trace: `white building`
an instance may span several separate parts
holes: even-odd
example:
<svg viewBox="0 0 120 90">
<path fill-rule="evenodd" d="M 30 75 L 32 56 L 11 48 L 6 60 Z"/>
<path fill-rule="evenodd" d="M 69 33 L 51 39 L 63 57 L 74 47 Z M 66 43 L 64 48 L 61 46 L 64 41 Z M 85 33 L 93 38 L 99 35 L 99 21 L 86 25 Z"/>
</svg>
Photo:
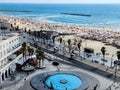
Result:
<svg viewBox="0 0 120 90">
<path fill-rule="evenodd" d="M 7 29 L 6 32 L 2 32 L 1 28 L 1 24 L 3 25 L 3 23 L 1 23 L 0 24 L 0 83 L 1 83 L 11 74 L 15 71 L 16 67 L 16 63 L 17 63 L 20 58 L 21 60 L 22 55 L 21 54 L 17 56 L 18 55 L 14 54 L 15 52 L 21 48 L 21 44 L 26 41 L 26 36 L 25 38 L 24 34 L 20 33 L 14 33 L 10 32 L 11 26 L 12 25 L 6 24 L 4 23 L 4 27 L 8 27 L 3 29 Z"/>
</svg>

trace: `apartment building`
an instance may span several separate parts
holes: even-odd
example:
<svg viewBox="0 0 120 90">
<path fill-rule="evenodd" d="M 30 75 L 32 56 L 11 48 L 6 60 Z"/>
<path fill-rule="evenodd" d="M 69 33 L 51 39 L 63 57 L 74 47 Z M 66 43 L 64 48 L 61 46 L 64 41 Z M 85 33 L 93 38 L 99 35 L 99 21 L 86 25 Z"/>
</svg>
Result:
<svg viewBox="0 0 120 90">
<path fill-rule="evenodd" d="M 19 50 L 20 50 L 21 46 L 22 43 L 25 42 L 26 42 L 26 36 L 24 36 L 24 33 L 15 33 L 14 31 L 14 33 L 9 30 L 13 28 L 10 27 L 12 26 L 7 23 L 6 25 L 4 22 L 4 28 L 3 27 L 2 25 L 3 25 L 3 23 L 1 23 L 0 24 L 2 24 L 0 27 L 0 83 L 1 83 L 8 77 L 16 70 L 16 64 L 19 60 L 20 58 L 21 60 L 22 55 L 16 55 L 15 52 Z M 5 32 L 3 31 L 1 30 L 5 30 Z M 1 29 L 1 26 L 2 26 L 2 27 Z"/>
</svg>

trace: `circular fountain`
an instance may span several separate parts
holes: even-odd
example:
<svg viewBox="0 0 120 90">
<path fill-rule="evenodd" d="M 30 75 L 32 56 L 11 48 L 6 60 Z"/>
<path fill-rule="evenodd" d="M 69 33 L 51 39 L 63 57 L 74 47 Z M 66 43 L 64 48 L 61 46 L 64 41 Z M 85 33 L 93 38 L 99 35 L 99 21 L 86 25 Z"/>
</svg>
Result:
<svg viewBox="0 0 120 90">
<path fill-rule="evenodd" d="M 74 71 L 68 72 L 70 71 L 62 71 L 58 72 L 52 71 L 51 72 L 47 72 L 39 74 L 35 76 L 31 79 L 30 84 L 35 90 L 47 90 L 51 89 L 54 90 L 84 90 L 90 87 L 94 88 L 93 87 L 93 85 L 97 84 L 98 85 L 98 89 L 100 85 L 98 80 L 91 76 L 81 72 Z"/>
<path fill-rule="evenodd" d="M 53 86 L 55 90 L 64 90 L 66 88 L 72 90 L 76 89 L 81 86 L 82 82 L 82 80 L 78 77 L 72 74 L 62 73 L 58 74 L 56 74 L 51 76 L 46 79 L 46 83 L 48 87 L 51 87 L 51 83 L 52 83 L 52 87 Z"/>
</svg>

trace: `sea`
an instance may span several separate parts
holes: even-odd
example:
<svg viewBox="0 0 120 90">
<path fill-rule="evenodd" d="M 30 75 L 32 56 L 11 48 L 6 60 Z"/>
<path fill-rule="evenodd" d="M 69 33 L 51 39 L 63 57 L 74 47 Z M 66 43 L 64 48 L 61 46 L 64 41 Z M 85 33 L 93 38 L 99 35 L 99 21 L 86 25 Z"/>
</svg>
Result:
<svg viewBox="0 0 120 90">
<path fill-rule="evenodd" d="M 103 28 L 108 28 L 113 29 L 120 30 L 120 4 L 35 4 L 11 3 L 0 3 L 0 15 L 4 15 L 16 17 L 23 18 L 28 18 L 33 19 L 39 21 L 51 23 L 54 23 L 75 25 L 88 27 Z M 91 15 L 90 17 L 86 16 L 69 15 L 63 14 L 62 13 L 80 14 Z M 19 12 L 14 12 L 14 11 L 18 11 Z M 5 10 L 7 11 L 4 11 Z M 28 12 L 25 12 L 26 11 Z"/>
</svg>

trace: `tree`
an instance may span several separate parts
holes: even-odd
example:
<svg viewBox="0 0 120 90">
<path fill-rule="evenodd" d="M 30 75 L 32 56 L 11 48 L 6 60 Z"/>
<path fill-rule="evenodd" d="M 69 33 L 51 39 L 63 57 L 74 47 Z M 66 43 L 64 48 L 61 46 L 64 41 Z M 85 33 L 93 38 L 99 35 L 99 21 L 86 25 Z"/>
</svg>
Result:
<svg viewBox="0 0 120 90">
<path fill-rule="evenodd" d="M 45 45 L 46 44 L 45 39 L 46 41 L 46 34 L 44 32 L 42 36 L 43 36 L 43 44 Z"/>
<path fill-rule="evenodd" d="M 28 45 L 27 51 L 28 49 L 29 57 L 31 57 L 33 55 L 34 51 L 34 49 L 29 46 Z"/>
<path fill-rule="evenodd" d="M 104 59 L 105 57 L 106 48 L 104 47 L 102 47 L 101 50 L 103 57 Z"/>
<path fill-rule="evenodd" d="M 57 36 L 53 36 L 52 39 L 53 45 L 55 42 L 55 37 Z"/>
<path fill-rule="evenodd" d="M 55 44 L 55 40 L 56 36 L 53 36 L 52 38 L 53 46 L 54 52 L 55 50 L 54 48 Z"/>
<path fill-rule="evenodd" d="M 63 41 L 61 37 L 60 37 L 59 41 L 61 45 L 62 44 L 62 40 Z"/>
<path fill-rule="evenodd" d="M 38 42 L 36 41 L 34 44 L 34 45 L 36 48 L 37 50 L 38 46 Z"/>
<path fill-rule="evenodd" d="M 42 48 L 39 48 L 36 50 L 37 54 L 36 56 L 39 61 L 39 62 L 38 66 L 39 64 L 39 68 L 45 67 L 44 66 L 44 62 L 43 61 L 45 56 L 44 52 L 40 49 Z"/>
<path fill-rule="evenodd" d="M 17 30 L 15 31 L 19 30 L 19 26 L 17 26 L 15 30 Z"/>
<path fill-rule="evenodd" d="M 27 48 L 28 54 L 29 52 L 29 58 L 31 54 L 31 49 L 29 45 Z"/>
<path fill-rule="evenodd" d="M 25 27 L 24 31 L 27 32 L 27 29 Z"/>
<path fill-rule="evenodd" d="M 49 38 L 47 34 L 46 34 L 47 46 L 48 49 L 49 39 Z"/>
<path fill-rule="evenodd" d="M 40 32 L 39 30 L 39 35 L 41 44 L 42 46 L 42 35 L 43 31 L 42 30 L 42 26 Z"/>
<path fill-rule="evenodd" d="M 117 54 L 116 52 L 118 60 L 120 60 L 120 51 L 117 51 Z"/>
<path fill-rule="evenodd" d="M 60 48 L 61 50 L 61 45 L 63 41 L 62 37 L 61 36 L 59 40 L 60 44 Z"/>
<path fill-rule="evenodd" d="M 69 54 L 71 50 L 71 39 L 68 39 L 68 42 Z"/>
<path fill-rule="evenodd" d="M 107 63 L 107 60 L 105 60 L 105 56 L 106 48 L 104 47 L 102 47 L 101 50 L 103 57 L 103 59 L 101 59 L 103 62 L 103 66 L 106 61 Z"/>
<path fill-rule="evenodd" d="M 77 46 L 79 50 L 79 55 L 80 57 L 81 46 L 82 40 L 80 40 L 78 44 L 77 45 Z"/>
<path fill-rule="evenodd" d="M 27 46 L 25 42 L 22 44 L 22 46 L 21 51 L 23 55 L 23 64 L 25 62 L 24 59 L 26 52 L 26 48 Z"/>
<path fill-rule="evenodd" d="M 77 43 L 77 39 L 75 37 L 74 42 L 75 47 Z"/>
</svg>

